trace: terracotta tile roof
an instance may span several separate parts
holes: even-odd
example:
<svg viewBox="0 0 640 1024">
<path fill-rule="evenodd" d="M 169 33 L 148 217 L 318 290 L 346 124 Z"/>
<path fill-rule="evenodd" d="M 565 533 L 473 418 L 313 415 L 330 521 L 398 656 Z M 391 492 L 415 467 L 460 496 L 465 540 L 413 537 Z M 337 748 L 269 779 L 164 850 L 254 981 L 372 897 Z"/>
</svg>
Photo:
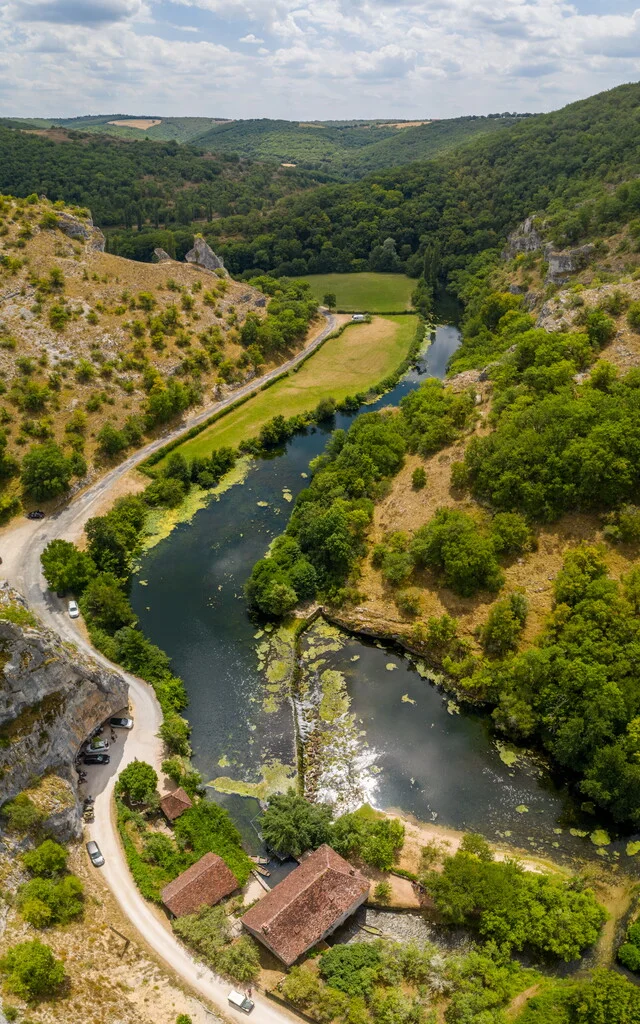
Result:
<svg viewBox="0 0 640 1024">
<path fill-rule="evenodd" d="M 166 817 L 171 821 L 175 820 L 178 817 L 186 810 L 192 807 L 192 801 L 184 790 L 179 787 L 161 799 L 160 806 Z"/>
<path fill-rule="evenodd" d="M 164 905 L 177 917 L 196 912 L 203 905 L 212 906 L 239 887 L 234 875 L 220 857 L 209 852 L 165 887 L 161 894 Z"/>
<path fill-rule="evenodd" d="M 297 868 L 243 916 L 242 921 L 246 928 L 252 932 L 286 964 L 290 965 L 304 952 L 328 934 L 340 919 L 358 906 L 369 893 L 369 881 L 326 844 L 304 859 Z"/>
</svg>

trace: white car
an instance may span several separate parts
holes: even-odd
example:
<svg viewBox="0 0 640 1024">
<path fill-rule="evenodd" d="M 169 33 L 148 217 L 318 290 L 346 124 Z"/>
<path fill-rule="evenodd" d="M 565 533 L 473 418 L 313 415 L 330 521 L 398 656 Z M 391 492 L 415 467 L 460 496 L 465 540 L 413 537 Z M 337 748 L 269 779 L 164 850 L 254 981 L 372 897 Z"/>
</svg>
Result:
<svg viewBox="0 0 640 1024">
<path fill-rule="evenodd" d="M 245 995 L 233 989 L 228 996 L 228 1003 L 235 1008 L 240 1010 L 245 1013 L 250 1013 L 254 1007 L 254 1002 Z"/>
<path fill-rule="evenodd" d="M 71 619 L 75 619 L 79 617 L 80 613 L 78 605 L 75 600 L 71 600 L 68 604 L 68 613 Z"/>
<path fill-rule="evenodd" d="M 104 865 L 105 861 L 104 857 L 101 852 L 98 845 L 95 841 L 91 840 L 86 845 L 87 852 L 91 860 L 92 864 L 96 867 L 100 867 Z"/>
</svg>

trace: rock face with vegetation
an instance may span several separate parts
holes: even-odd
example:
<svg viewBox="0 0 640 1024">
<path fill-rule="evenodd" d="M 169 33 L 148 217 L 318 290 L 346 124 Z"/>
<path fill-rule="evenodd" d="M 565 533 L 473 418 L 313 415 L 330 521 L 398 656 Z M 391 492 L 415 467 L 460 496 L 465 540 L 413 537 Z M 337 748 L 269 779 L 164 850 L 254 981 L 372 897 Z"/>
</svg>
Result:
<svg viewBox="0 0 640 1024">
<path fill-rule="evenodd" d="M 62 642 L 54 633 L 41 626 L 31 614 L 21 596 L 5 582 L 0 589 L 0 659 L 2 666 L 0 681 L 0 804 L 26 789 L 33 777 L 55 772 L 71 778 L 73 760 L 81 744 L 100 723 L 127 704 L 127 685 L 122 677 L 103 668 L 95 661 Z"/>
<path fill-rule="evenodd" d="M 185 258 L 186 261 L 213 271 L 219 269 L 224 269 L 224 263 L 222 259 L 218 257 L 206 242 L 202 236 L 195 236 L 193 248 L 186 253 Z"/>
</svg>

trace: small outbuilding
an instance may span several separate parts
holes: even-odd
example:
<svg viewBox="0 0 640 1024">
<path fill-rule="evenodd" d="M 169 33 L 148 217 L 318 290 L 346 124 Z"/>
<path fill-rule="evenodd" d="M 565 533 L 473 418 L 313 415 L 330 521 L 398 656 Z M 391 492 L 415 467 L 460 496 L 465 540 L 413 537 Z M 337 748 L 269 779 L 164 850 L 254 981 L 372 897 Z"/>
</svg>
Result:
<svg viewBox="0 0 640 1024">
<path fill-rule="evenodd" d="M 337 929 L 366 899 L 369 893 L 370 883 L 364 876 L 326 844 L 303 859 L 298 867 L 267 894 L 243 916 L 242 923 L 249 932 L 289 967 L 304 953 Z"/>
<path fill-rule="evenodd" d="M 203 906 L 213 906 L 238 888 L 237 880 L 222 858 L 215 854 L 209 852 L 165 887 L 161 894 L 163 904 L 176 918 L 196 912 Z"/>
<path fill-rule="evenodd" d="M 183 812 L 192 807 L 192 802 L 188 794 L 180 787 L 163 797 L 160 802 L 160 807 L 166 818 L 171 822 L 178 818 Z"/>
</svg>

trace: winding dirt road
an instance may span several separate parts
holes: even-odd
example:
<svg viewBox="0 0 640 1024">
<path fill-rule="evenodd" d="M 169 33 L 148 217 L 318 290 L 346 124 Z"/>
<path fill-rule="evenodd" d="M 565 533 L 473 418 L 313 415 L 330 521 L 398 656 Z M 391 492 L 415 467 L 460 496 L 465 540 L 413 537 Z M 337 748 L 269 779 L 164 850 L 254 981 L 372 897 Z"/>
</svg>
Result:
<svg viewBox="0 0 640 1024">
<path fill-rule="evenodd" d="M 155 440 L 129 457 L 70 502 L 66 507 L 42 521 L 34 522 L 24 519 L 3 531 L 0 540 L 4 576 L 24 595 L 32 609 L 46 625 L 111 670 L 119 672 L 128 682 L 130 707 L 136 726 L 129 732 L 119 730 L 116 742 L 110 747 L 111 761 L 109 766 L 88 768 L 87 791 L 95 795 L 95 820 L 89 829 L 89 837 L 97 841 L 105 857 L 102 875 L 129 920 L 149 947 L 197 993 L 226 1013 L 230 1012 L 227 997 L 231 986 L 194 960 L 182 945 L 177 942 L 163 914 L 142 898 L 130 874 L 119 839 L 113 814 L 113 792 L 117 775 L 134 758 L 153 764 L 162 778 L 163 743 L 156 737 L 162 720 L 161 712 L 152 689 L 147 683 L 115 666 L 93 648 L 68 617 L 65 603 L 47 590 L 41 571 L 40 553 L 52 539 L 76 539 L 88 517 L 95 514 L 97 505 L 104 502 L 124 475 L 164 445 L 297 364 L 318 347 L 335 328 L 336 322 L 332 315 L 324 313 L 326 324 L 303 350 L 285 363 L 234 392 L 231 396 L 200 411 L 180 427 Z M 257 994 L 252 1019 L 258 1024 L 286 1024 L 299 1019 Z"/>
</svg>

